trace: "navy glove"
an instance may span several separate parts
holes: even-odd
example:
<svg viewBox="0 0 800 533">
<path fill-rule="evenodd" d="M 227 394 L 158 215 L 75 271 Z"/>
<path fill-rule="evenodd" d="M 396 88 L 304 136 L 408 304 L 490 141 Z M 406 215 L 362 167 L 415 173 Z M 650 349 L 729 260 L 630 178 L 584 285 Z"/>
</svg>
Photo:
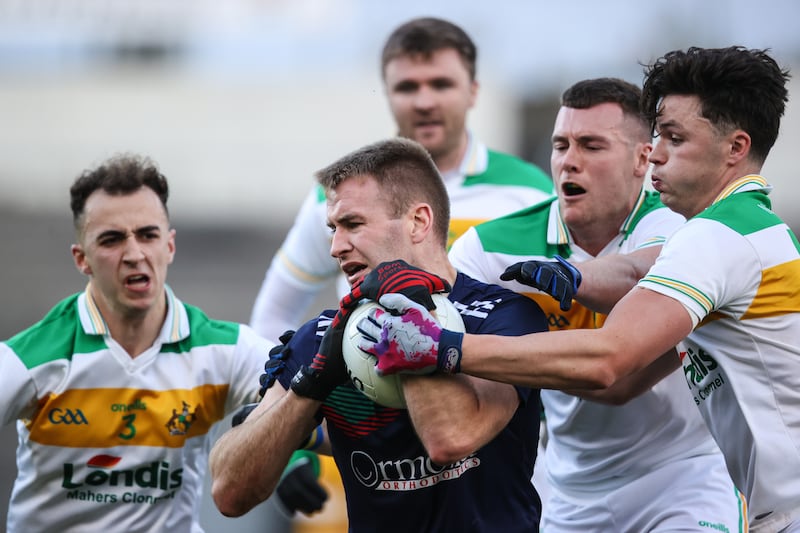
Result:
<svg viewBox="0 0 800 533">
<path fill-rule="evenodd" d="M 515 280 L 521 283 L 538 289 L 548 294 L 559 301 L 561 311 L 568 311 L 571 307 L 573 299 L 579 288 L 582 278 L 580 272 L 572 265 L 560 256 L 554 256 L 555 261 L 537 261 L 533 260 L 516 263 L 510 266 L 500 275 L 500 279 L 506 281 Z"/>
<path fill-rule="evenodd" d="M 399 293 L 424 306 L 429 310 L 434 310 L 436 307 L 431 296 L 433 293 L 450 292 L 451 288 L 447 281 L 436 275 L 410 265 L 402 259 L 381 263 L 353 287 L 352 291 L 341 300 L 340 308 L 354 309 L 363 298 L 379 302 L 380 297 L 388 293 Z"/>
<path fill-rule="evenodd" d="M 264 372 L 259 379 L 260 387 L 259 394 L 262 399 L 266 392 L 274 383 L 279 375 L 285 370 L 286 364 L 286 360 L 291 353 L 291 349 L 288 348 L 288 344 L 296 331 L 290 330 L 286 330 L 279 338 L 280 343 L 272 348 L 269 353 L 270 358 L 265 363 Z"/>
<path fill-rule="evenodd" d="M 320 462 L 316 453 L 302 450 L 294 452 L 290 459 L 275 490 L 277 507 L 290 518 L 297 510 L 307 515 L 322 509 L 323 505 L 328 498 L 328 494 L 318 481 L 320 473 Z"/>
</svg>

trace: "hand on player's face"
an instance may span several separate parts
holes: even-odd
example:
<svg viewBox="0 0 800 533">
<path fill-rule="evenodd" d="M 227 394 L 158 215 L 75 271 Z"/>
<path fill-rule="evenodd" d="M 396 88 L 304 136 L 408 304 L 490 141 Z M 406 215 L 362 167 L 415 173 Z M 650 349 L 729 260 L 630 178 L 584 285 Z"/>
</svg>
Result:
<svg viewBox="0 0 800 533">
<path fill-rule="evenodd" d="M 449 292 L 451 287 L 447 280 L 411 265 L 402 260 L 395 260 L 381 263 L 359 282 L 355 284 L 353 290 L 340 301 L 340 309 L 352 309 L 358 302 L 365 298 L 378 302 L 384 294 L 395 293 L 402 294 L 414 302 L 421 304 L 428 310 L 432 310 L 436 308 L 431 295 L 436 293 Z"/>
</svg>

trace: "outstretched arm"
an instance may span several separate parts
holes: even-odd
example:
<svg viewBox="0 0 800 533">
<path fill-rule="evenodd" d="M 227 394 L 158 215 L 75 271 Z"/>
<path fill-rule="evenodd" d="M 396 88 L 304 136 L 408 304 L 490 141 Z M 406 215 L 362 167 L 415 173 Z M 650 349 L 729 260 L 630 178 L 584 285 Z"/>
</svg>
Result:
<svg viewBox="0 0 800 533">
<path fill-rule="evenodd" d="M 614 307 L 603 328 L 555 331 L 513 337 L 465 334 L 439 329 L 429 312 L 401 295 L 387 294 L 379 302 L 398 313 L 371 314 L 358 322 L 362 337 L 359 348 L 378 357 L 377 370 L 384 374 L 429 372 L 437 370 L 447 373 L 461 372 L 491 380 L 531 387 L 564 390 L 609 388 L 620 380 L 647 367 L 688 335 L 693 327 L 693 320 L 688 310 L 678 301 L 650 290 L 636 287 Z"/>
<path fill-rule="evenodd" d="M 481 335 L 465 335 L 462 346 L 461 371 L 485 378 L 534 387 L 564 390 L 581 389 L 606 389 L 620 380 L 646 367 L 671 349 L 691 332 L 693 325 L 689 312 L 676 300 L 643 288 L 634 288 L 616 305 L 602 328 L 593 330 L 570 330 L 539 333 L 518 337 L 508 337 Z"/>
<path fill-rule="evenodd" d="M 558 256 L 548 260 L 531 260 L 519 262 L 508 266 L 500 276 L 503 281 L 515 281 L 534 288 L 547 294 L 559 301 L 562 311 L 570 310 L 574 298 L 592 311 L 608 314 L 615 304 L 644 276 L 655 261 L 661 249 L 661 246 L 653 246 L 626 254 L 619 254 L 604 256 L 583 262 L 570 262 Z"/>
<path fill-rule="evenodd" d="M 626 403 L 650 389 L 680 366 L 680 362 L 676 349 L 671 349 L 648 366 L 616 381 L 612 386 L 604 389 L 591 390 L 581 389 L 568 389 L 563 392 L 595 402 L 618 406 Z"/>
</svg>

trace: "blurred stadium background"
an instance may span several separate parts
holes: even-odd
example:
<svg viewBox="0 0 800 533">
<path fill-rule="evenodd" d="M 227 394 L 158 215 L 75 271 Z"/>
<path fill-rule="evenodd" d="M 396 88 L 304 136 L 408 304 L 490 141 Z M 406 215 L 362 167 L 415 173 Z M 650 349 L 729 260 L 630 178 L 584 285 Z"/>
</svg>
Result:
<svg viewBox="0 0 800 533">
<path fill-rule="evenodd" d="M 795 73 L 789 97 L 800 99 L 800 34 L 796 29 L 800 6 L 796 1 L 690 0 L 645 4 L 631 0 L 557 2 L 525 0 L 470 1 L 268 0 L 0 0 L 0 255 L 2 308 L 0 338 L 4 339 L 38 320 L 57 300 L 84 287 L 85 279 L 75 271 L 68 251 L 72 236 L 67 189 L 76 175 L 117 152 L 138 152 L 154 158 L 172 183 L 171 213 L 177 232 L 178 255 L 169 280 L 181 298 L 204 308 L 211 316 L 245 322 L 267 264 L 282 239 L 312 182 L 312 173 L 353 148 L 394 134 L 380 79 L 378 52 L 393 27 L 414 16 L 438 15 L 462 25 L 478 44 L 481 93 L 469 125 L 491 146 L 518 154 L 549 169 L 549 134 L 561 90 L 580 78 L 615 75 L 640 84 L 643 64 L 676 47 L 740 45 L 771 49 L 776 59 Z M 776 187 L 774 207 L 797 231 L 800 215 L 795 206 L 800 197 L 792 151 L 800 140 L 800 103 L 791 100 L 780 137 L 763 172 Z M 237 524 L 237 531 L 283 531 L 287 525 L 267 510 L 234 522 L 220 518 L 209 501 L 203 517 L 210 533 Z M 0 532 L 4 528 L 7 499 L 15 474 L 13 425 L 0 430 Z M 331 530 L 341 526 L 341 516 L 336 516 Z M 313 521 L 295 527 L 314 530 Z"/>
</svg>

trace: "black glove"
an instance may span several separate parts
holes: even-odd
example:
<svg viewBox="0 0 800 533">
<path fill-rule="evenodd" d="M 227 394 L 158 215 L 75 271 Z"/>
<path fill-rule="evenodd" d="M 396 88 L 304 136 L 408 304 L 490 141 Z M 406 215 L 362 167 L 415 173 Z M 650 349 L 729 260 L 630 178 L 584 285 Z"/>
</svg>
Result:
<svg viewBox="0 0 800 533">
<path fill-rule="evenodd" d="M 297 511 L 308 514 L 321 510 L 324 503 L 328 498 L 328 494 L 318 481 L 320 470 L 319 458 L 314 452 L 304 451 L 296 451 L 290 459 L 275 490 L 278 507 L 290 517 Z"/>
<path fill-rule="evenodd" d="M 291 330 L 287 330 L 279 338 L 280 343 L 272 348 L 269 352 L 270 357 L 265 363 L 264 372 L 259 379 L 260 385 L 259 396 L 263 398 L 267 390 L 273 385 L 277 378 L 285 369 L 286 364 L 285 362 L 291 352 L 287 345 L 296 331 Z"/>
<path fill-rule="evenodd" d="M 410 265 L 402 260 L 381 263 L 366 276 L 340 301 L 340 308 L 351 309 L 357 306 L 360 300 L 364 298 L 377 301 L 386 293 L 401 293 L 413 301 L 425 306 L 429 310 L 434 310 L 436 307 L 430 295 L 434 293 L 449 292 L 451 288 L 449 283 L 441 277 Z"/>
<path fill-rule="evenodd" d="M 538 261 L 534 260 L 516 263 L 510 266 L 500 275 L 500 279 L 506 281 L 515 280 L 521 283 L 538 289 L 548 294 L 560 302 L 560 309 L 565 312 L 571 308 L 572 301 L 579 288 L 582 278 L 580 272 L 572 265 L 560 256 L 554 256 L 555 261 Z"/>
<path fill-rule="evenodd" d="M 303 365 L 293 377 L 290 387 L 297 395 L 320 401 L 324 401 L 335 388 L 347 382 L 349 378 L 342 354 L 342 343 L 344 335 L 346 321 L 352 309 L 344 309 L 340 307 L 324 335 L 317 353 L 309 366 Z"/>
</svg>

